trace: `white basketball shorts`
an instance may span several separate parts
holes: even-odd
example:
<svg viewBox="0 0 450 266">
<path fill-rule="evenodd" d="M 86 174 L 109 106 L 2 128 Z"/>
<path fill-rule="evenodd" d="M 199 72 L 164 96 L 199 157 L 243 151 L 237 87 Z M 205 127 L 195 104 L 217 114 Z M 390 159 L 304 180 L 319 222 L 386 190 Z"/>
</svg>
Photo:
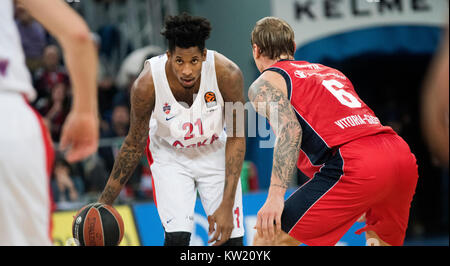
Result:
<svg viewBox="0 0 450 266">
<path fill-rule="evenodd" d="M 194 210 L 198 192 L 203 207 L 207 216 L 212 215 L 217 209 L 222 202 L 225 180 L 225 161 L 224 150 L 220 150 L 203 158 L 189 159 L 169 155 L 170 151 L 165 152 L 159 150 L 158 155 L 154 153 L 150 161 L 153 181 L 154 198 L 162 224 L 166 232 L 193 232 L 194 222 Z M 244 236 L 241 181 L 239 180 L 236 191 L 233 209 L 233 214 L 234 228 L 231 235 L 231 238 Z M 167 159 L 171 160 L 159 160 L 161 156 Z M 162 156 L 165 153 L 169 157 Z"/>
<path fill-rule="evenodd" d="M 27 102 L 21 94 L 13 92 L 0 92 L 0 245 L 16 246 L 41 245 L 51 245 L 51 220 L 52 200 L 50 188 L 50 174 L 53 157 L 53 151 L 50 137 L 39 115 Z"/>
</svg>

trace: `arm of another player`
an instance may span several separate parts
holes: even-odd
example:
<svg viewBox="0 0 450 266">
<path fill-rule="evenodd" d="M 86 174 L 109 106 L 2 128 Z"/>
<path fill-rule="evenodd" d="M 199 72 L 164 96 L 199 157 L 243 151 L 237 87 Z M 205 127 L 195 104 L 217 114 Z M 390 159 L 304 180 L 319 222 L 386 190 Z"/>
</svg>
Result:
<svg viewBox="0 0 450 266">
<path fill-rule="evenodd" d="M 68 148 L 66 158 L 69 162 L 73 162 L 83 159 L 96 151 L 98 146 L 99 131 L 97 93 L 96 81 L 98 64 L 98 58 L 96 50 L 90 36 L 90 31 L 84 20 L 64 1 L 56 0 L 19 0 L 19 4 L 23 5 L 33 17 L 37 20 L 56 38 L 63 48 L 64 57 L 71 79 L 73 89 L 73 99 L 72 108 L 64 124 L 61 137 L 61 149 Z"/>
<path fill-rule="evenodd" d="M 296 165 L 298 158 L 301 144 L 302 130 L 287 95 L 287 90 L 285 81 L 282 76 L 277 73 L 270 71 L 266 71 L 249 87 L 249 98 L 258 113 L 268 119 L 276 135 L 276 138 L 273 157 L 273 163 L 270 186 L 267 199 L 265 203 L 258 213 L 257 218 L 256 228 L 263 238 L 274 239 L 275 234 L 274 221 L 276 224 L 276 229 L 279 233 L 281 229 L 281 216 L 284 206 L 284 196 L 287 188 L 290 181 L 296 173 Z"/>
<path fill-rule="evenodd" d="M 155 99 L 153 80 L 151 74 L 150 64 L 146 63 L 143 70 L 135 82 L 131 91 L 130 129 L 115 160 L 113 168 L 107 183 L 100 197 L 99 202 L 112 205 L 115 200 L 135 169 L 142 156 L 145 149 L 148 136 L 149 124 L 149 120 L 154 107 Z"/>
<path fill-rule="evenodd" d="M 439 49 L 434 58 L 424 83 L 422 94 L 422 132 L 432 154 L 438 158 L 440 165 L 448 166 L 449 160 L 449 73 L 449 27 L 447 23 L 444 37 L 442 41 Z"/>
<path fill-rule="evenodd" d="M 214 214 L 208 217 L 210 235 L 214 230 L 214 224 L 216 224 L 216 230 L 214 236 L 210 239 L 209 243 L 216 241 L 213 245 L 220 245 L 226 242 L 230 237 L 234 227 L 233 222 L 233 208 L 235 199 L 235 195 L 245 155 L 245 126 L 243 122 L 244 112 L 237 114 L 235 109 L 231 112 L 227 111 L 227 106 L 236 104 L 244 106 L 243 83 L 243 76 L 238 66 L 224 56 L 216 53 L 216 70 L 220 91 L 225 103 L 225 119 L 227 126 L 227 138 L 225 156 L 226 163 L 225 174 L 225 182 L 222 202 Z M 240 120 L 237 116 L 242 116 Z"/>
</svg>

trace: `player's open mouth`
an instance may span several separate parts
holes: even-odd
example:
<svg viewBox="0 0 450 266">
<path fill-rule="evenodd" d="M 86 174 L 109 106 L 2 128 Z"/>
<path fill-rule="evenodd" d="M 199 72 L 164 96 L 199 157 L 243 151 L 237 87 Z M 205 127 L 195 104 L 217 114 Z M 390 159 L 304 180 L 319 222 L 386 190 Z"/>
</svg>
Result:
<svg viewBox="0 0 450 266">
<path fill-rule="evenodd" d="M 194 78 L 190 79 L 187 79 L 181 78 L 181 80 L 184 86 L 192 86 L 195 80 Z"/>
</svg>

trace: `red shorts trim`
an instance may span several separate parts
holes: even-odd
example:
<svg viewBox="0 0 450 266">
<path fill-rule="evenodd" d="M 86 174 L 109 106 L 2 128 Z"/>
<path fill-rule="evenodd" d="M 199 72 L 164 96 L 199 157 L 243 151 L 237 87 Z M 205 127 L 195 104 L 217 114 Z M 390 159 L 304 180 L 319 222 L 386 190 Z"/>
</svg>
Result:
<svg viewBox="0 0 450 266">
<path fill-rule="evenodd" d="M 153 158 L 150 149 L 150 137 L 148 137 L 146 147 L 146 153 L 147 159 L 149 166 L 150 170 L 150 174 L 152 182 L 153 199 L 155 204 L 155 206 L 157 206 L 156 191 L 156 190 L 152 173 L 151 172 L 151 166 L 153 163 Z"/>
<path fill-rule="evenodd" d="M 54 151 L 53 144 L 50 133 L 43 121 L 42 117 L 29 103 L 24 96 L 24 99 L 37 118 L 41 131 L 42 135 L 42 139 L 45 147 L 46 159 L 46 167 L 48 178 L 48 189 L 50 205 L 49 212 L 49 225 L 48 232 L 49 238 L 52 242 L 53 237 L 52 236 L 53 223 L 52 220 L 52 215 L 56 207 L 53 197 L 50 180 L 52 175 L 53 167 L 55 156 Z"/>
</svg>

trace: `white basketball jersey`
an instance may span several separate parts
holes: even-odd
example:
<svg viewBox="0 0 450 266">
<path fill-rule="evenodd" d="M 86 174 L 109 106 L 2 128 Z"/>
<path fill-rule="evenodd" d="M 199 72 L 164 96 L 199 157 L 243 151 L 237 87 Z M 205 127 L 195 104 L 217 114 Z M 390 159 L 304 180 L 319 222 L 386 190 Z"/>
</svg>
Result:
<svg viewBox="0 0 450 266">
<path fill-rule="evenodd" d="M 154 199 L 157 204 L 159 216 L 166 232 L 193 232 L 196 220 L 194 212 L 195 203 L 198 194 L 207 216 L 213 214 L 222 202 L 226 176 L 225 154 L 227 137 L 225 131 L 224 102 L 217 83 L 214 58 L 215 51 L 207 51 L 206 59 L 202 64 L 199 90 L 189 108 L 176 100 L 172 92 L 167 79 L 165 66 L 168 58 L 164 55 L 152 58 L 146 63 L 150 62 L 155 90 L 155 105 L 150 121 L 148 150 L 146 150 L 152 176 Z M 244 236 L 241 186 L 240 178 L 234 199 L 233 214 L 234 229 L 230 235 L 234 238 Z"/>
<path fill-rule="evenodd" d="M 224 102 L 218 87 L 215 68 L 214 57 L 215 52 L 208 49 L 206 59 L 202 64 L 201 77 L 199 90 L 191 106 L 184 105 L 176 100 L 172 93 L 166 76 L 165 67 L 168 55 L 164 54 L 150 59 L 151 68 L 155 90 L 155 106 L 150 121 L 150 150 L 155 158 L 158 154 L 157 150 L 167 150 L 170 152 L 174 152 L 199 156 L 218 151 L 223 148 L 226 141 L 226 134 L 224 128 Z"/>
<path fill-rule="evenodd" d="M 25 59 L 19 33 L 13 17 L 13 0 L 2 0 L 0 3 L 0 92 L 9 91 L 13 91 L 23 93 L 26 95 L 29 101 L 34 101 L 36 94 L 31 82 L 31 77 L 25 63 Z"/>
</svg>

